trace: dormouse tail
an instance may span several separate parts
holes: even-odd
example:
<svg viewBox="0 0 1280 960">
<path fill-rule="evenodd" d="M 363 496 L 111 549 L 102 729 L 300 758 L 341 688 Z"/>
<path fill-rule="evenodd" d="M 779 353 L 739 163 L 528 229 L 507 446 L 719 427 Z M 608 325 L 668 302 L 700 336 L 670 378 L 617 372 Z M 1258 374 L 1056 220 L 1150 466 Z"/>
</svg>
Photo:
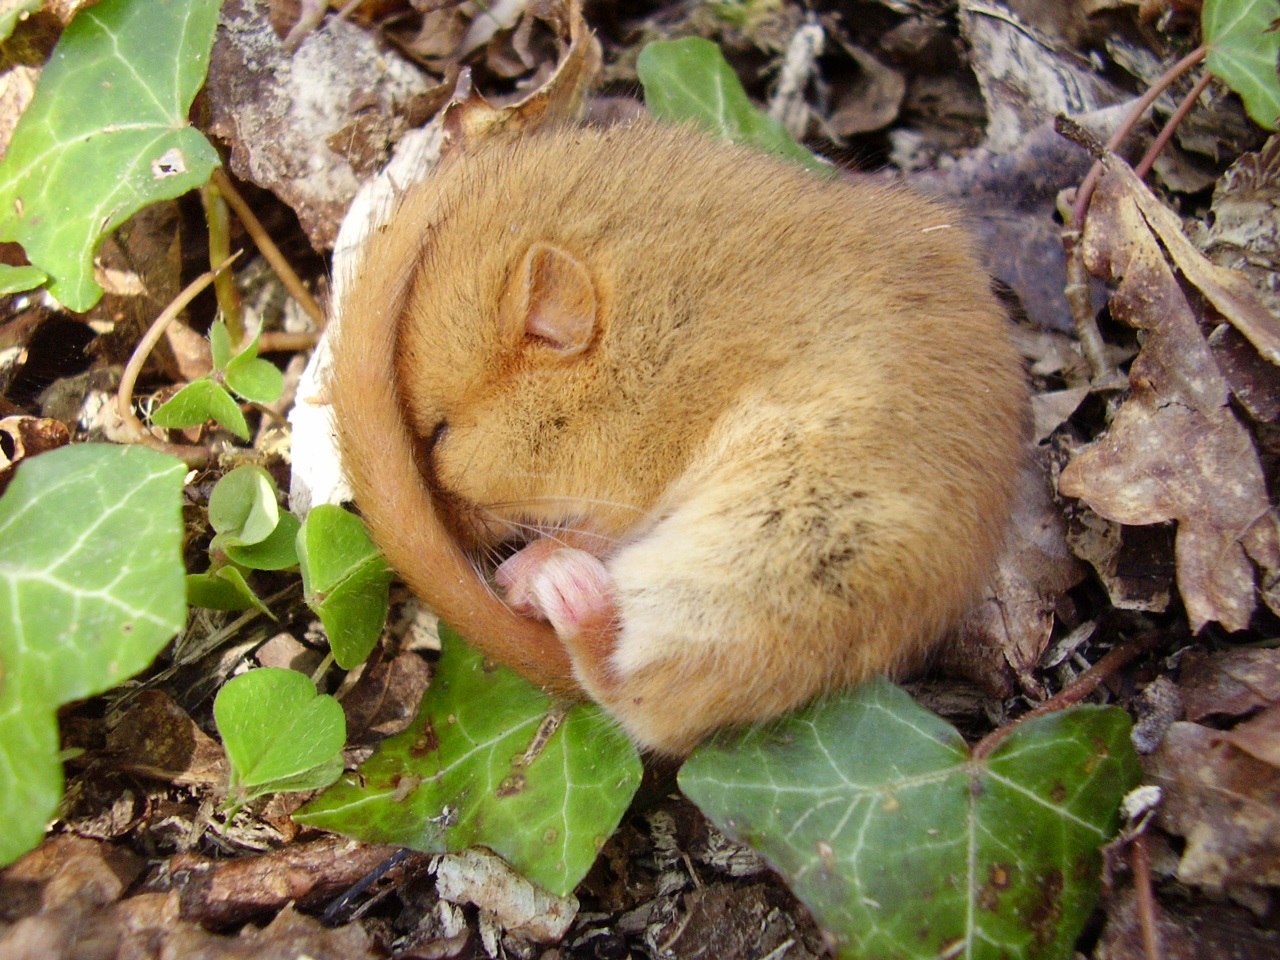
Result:
<svg viewBox="0 0 1280 960">
<path fill-rule="evenodd" d="M 420 261 L 416 231 L 382 229 L 371 233 L 341 304 L 341 328 L 335 339 L 329 388 L 342 462 L 361 513 L 392 568 L 429 607 L 488 656 L 514 668 L 524 677 L 556 695 L 578 699 L 584 696 L 574 679 L 568 655 L 550 626 L 515 614 L 484 584 L 440 518 L 415 459 L 415 445 L 396 384 L 398 328 Z"/>
</svg>

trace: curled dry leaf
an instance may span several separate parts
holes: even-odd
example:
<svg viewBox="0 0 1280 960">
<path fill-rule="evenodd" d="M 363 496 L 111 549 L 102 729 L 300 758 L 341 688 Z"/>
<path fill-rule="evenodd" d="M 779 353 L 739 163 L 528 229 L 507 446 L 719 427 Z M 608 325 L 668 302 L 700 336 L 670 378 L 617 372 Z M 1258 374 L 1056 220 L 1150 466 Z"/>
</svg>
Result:
<svg viewBox="0 0 1280 960">
<path fill-rule="evenodd" d="M 1245 629 L 1256 606 L 1255 561 L 1261 568 L 1270 590 L 1280 569 L 1280 541 L 1260 465 L 1250 435 L 1229 405 L 1229 389 L 1201 332 L 1196 315 L 1156 240 L 1155 229 L 1184 274 L 1198 285 L 1212 283 L 1215 293 L 1200 287 L 1224 311 L 1232 309 L 1261 341 L 1270 336 L 1267 326 L 1246 303 L 1250 292 L 1230 287 L 1167 219 L 1172 216 L 1121 163 L 1113 160 L 1093 200 L 1084 240 L 1086 262 L 1094 274 L 1122 281 L 1110 304 L 1113 316 L 1147 333 L 1144 347 L 1130 369 L 1131 395 L 1117 412 L 1106 435 L 1080 452 L 1064 469 L 1058 482 L 1061 494 L 1081 499 L 1108 520 L 1138 525 L 1177 521 L 1177 583 L 1194 631 L 1213 621 L 1231 630 Z"/>
<path fill-rule="evenodd" d="M 70 433 L 65 424 L 58 420 L 29 416 L 20 415 L 0 418 L 0 475 L 0 493 L 4 489 L 18 464 L 27 458 L 66 445 L 70 440 Z"/>
<path fill-rule="evenodd" d="M 1176 873 L 1180 881 L 1217 890 L 1261 884 L 1280 885 L 1280 770 L 1221 741 L 1222 733 L 1193 723 L 1182 722 L 1173 725 L 1160 748 L 1147 761 L 1147 775 L 1164 793 L 1157 820 L 1162 828 L 1187 840 Z"/>
<path fill-rule="evenodd" d="M 475 904 L 504 930 L 537 942 L 556 942 L 563 938 L 578 913 L 578 900 L 571 894 L 564 898 L 556 897 L 518 874 L 499 857 L 480 848 L 471 848 L 460 853 L 441 856 L 436 867 L 436 882 L 441 898 L 457 904 Z"/>
<path fill-rule="evenodd" d="M 980 601 L 960 627 L 954 640 L 945 646 L 940 655 L 946 671 L 965 676 L 999 696 L 1008 697 L 1018 688 L 1045 695 L 1033 675 L 1053 631 L 1055 609 L 1062 594 L 1083 579 L 1083 566 L 1067 549 L 1063 519 L 1053 503 L 1043 467 L 1034 464 L 1025 471 L 1020 498 L 1010 525 L 1009 537 L 995 572 Z"/>
<path fill-rule="evenodd" d="M 565 0 L 553 4 L 545 18 L 561 27 L 560 35 L 566 46 L 563 56 L 548 80 L 532 93 L 517 102 L 501 107 L 492 104 L 470 85 L 468 73 L 460 77 L 456 95 L 441 114 L 449 140 L 445 152 L 495 137 L 517 137 L 547 125 L 577 119 L 585 91 L 600 68 L 602 54 L 599 43 L 592 34 L 582 15 L 581 0 Z"/>
</svg>

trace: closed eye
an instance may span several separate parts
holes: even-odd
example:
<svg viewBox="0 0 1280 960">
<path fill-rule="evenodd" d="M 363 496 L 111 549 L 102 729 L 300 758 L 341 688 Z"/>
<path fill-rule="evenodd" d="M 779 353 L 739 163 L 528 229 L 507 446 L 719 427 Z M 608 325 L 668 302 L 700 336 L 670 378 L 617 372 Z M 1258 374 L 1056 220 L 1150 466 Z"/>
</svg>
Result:
<svg viewBox="0 0 1280 960">
<path fill-rule="evenodd" d="M 433 428 L 427 441 L 427 452 L 429 457 L 434 452 L 436 447 L 448 432 L 449 427 L 447 420 L 440 420 Z"/>
</svg>

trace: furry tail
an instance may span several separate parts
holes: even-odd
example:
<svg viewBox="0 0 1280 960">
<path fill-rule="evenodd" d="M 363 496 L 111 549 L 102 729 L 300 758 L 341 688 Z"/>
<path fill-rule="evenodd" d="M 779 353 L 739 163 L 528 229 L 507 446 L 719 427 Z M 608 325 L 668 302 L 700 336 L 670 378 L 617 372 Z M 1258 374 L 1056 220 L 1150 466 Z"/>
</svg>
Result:
<svg viewBox="0 0 1280 960">
<path fill-rule="evenodd" d="M 515 614 L 488 589 L 442 523 L 414 457 L 414 444 L 395 382 L 398 322 L 411 289 L 420 254 L 412 231 L 383 229 L 370 236 L 341 308 L 343 322 L 333 347 L 333 364 L 329 386 L 342 462 L 361 513 L 392 568 L 429 607 L 486 655 L 517 670 L 524 677 L 558 696 L 582 698 L 567 653 L 553 631 L 545 624 Z"/>
</svg>

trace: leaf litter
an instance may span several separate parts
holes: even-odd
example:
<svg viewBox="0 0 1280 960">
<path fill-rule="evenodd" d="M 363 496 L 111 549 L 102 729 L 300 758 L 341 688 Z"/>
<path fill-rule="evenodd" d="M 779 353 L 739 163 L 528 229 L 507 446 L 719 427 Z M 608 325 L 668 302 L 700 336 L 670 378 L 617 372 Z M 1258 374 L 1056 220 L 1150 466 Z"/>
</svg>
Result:
<svg viewBox="0 0 1280 960">
<path fill-rule="evenodd" d="M 1109 356 L 1127 375 L 1128 391 L 1092 387 L 1085 367 L 1050 334 L 1067 328 L 1051 220 L 1055 191 L 1078 182 L 1089 157 L 1048 134 L 1051 117 L 1124 100 L 1169 62 L 1164 47 L 1141 40 L 1133 4 L 974 2 L 958 5 L 968 50 L 957 54 L 955 28 L 918 4 L 873 4 L 881 19 L 819 18 L 825 44 L 795 75 L 807 113 L 795 125 L 810 144 L 892 158 L 922 188 L 971 199 L 996 270 L 1014 292 L 1041 397 L 1042 478 L 1058 495 L 1024 511 L 992 592 L 966 633 L 966 669 L 949 664 L 946 672 L 981 677 L 1002 696 L 1040 698 L 1084 670 L 1104 646 L 1144 629 L 1168 634 L 1167 654 L 1113 684 L 1112 695 L 1140 716 L 1161 716 L 1144 769 L 1164 794 L 1150 827 L 1155 872 L 1160 883 L 1157 917 L 1170 956 L 1274 956 L 1277 819 L 1274 737 L 1277 697 L 1272 650 L 1232 647 L 1226 632 L 1261 641 L 1276 636 L 1276 380 L 1276 142 L 1239 157 L 1243 111 L 1232 97 L 1211 90 L 1186 122 L 1150 192 L 1114 160 L 1091 212 L 1085 242 L 1099 307 L 1110 297 L 1112 326 Z M 68 825 L 105 831 L 113 843 L 59 836 L 0 876 L 0 939 L 51 938 L 48 956 L 71 950 L 64 931 L 91 918 L 117 950 L 143 930 L 185 955 L 371 955 L 375 938 L 399 948 L 537 956 L 529 941 L 438 899 L 427 856 L 391 866 L 371 903 L 396 906 L 328 932 L 284 905 L 296 895 L 313 910 L 377 871 L 390 851 L 345 841 L 296 839 L 278 810 L 214 829 L 200 803 L 210 798 L 209 677 L 226 677 L 245 649 L 179 670 L 168 703 L 142 700 L 157 731 L 152 749 L 129 751 L 130 730 L 104 741 L 90 707 L 73 708 L 67 736 L 96 762 L 73 768 Z M 505 111 L 550 77 L 566 45 L 554 4 L 510 4 L 511 16 L 488 18 L 476 4 L 406 8 L 368 3 L 292 40 L 331 57 L 323 71 L 290 78 L 314 57 L 289 55 L 287 11 L 245 3 L 222 14 L 241 28 L 240 47 L 215 48 L 215 73 L 204 93 L 236 174 L 273 192 L 318 248 L 333 243 L 345 204 L 402 137 L 452 95 L 462 67 L 492 105 L 469 113 L 473 128 L 522 117 Z M 738 874 L 731 845 L 683 800 L 661 800 L 644 815 L 627 818 L 578 892 L 582 905 L 560 955 L 637 955 L 818 956 L 823 939 L 785 888 L 755 867 Z M 637 36 L 701 35 L 719 41 L 757 102 L 771 100 L 770 78 L 806 19 L 797 4 L 711 4 L 696 12 L 641 19 L 619 9 L 598 11 L 606 87 L 587 107 L 634 92 Z M 1105 925 L 1091 951 L 1095 957 L 1140 957 L 1126 871 L 1102 903 Z M 968 732 L 1016 705 L 977 697 L 951 716 Z M 104 796 L 130 797 L 112 827 L 79 815 Z M 1216 189 L 1207 210 L 1176 192 L 1189 170 Z M 226 929 L 275 914 L 270 926 L 227 940 L 192 925 L 198 920 Z M 362 101 L 347 82 L 372 62 L 391 65 Z M 1077 56 L 1089 43 L 1115 60 L 1106 80 Z M 1181 37 L 1180 4 L 1143 29 Z M 409 683 L 393 716 L 408 717 L 421 685 Z M 273 68 L 244 68 L 249 41 Z M 125 864 L 131 848 L 160 851 L 150 862 Z M 367 691 L 376 705 L 386 688 L 370 669 Z M 113 765 L 140 779 L 126 789 L 105 767 Z M 121 302 L 141 295 L 133 283 L 119 283 Z M 1093 571 L 1083 586 L 1072 551 Z M 1224 176 L 1214 150 L 1235 161 Z M 231 860 L 208 859 L 213 851 L 239 851 Z M 404 54 L 372 42 L 379 32 Z M 420 655 L 390 649 L 390 662 Z M 304 641 L 308 622 L 287 625 Z M 1183 225 L 1177 206 L 1199 215 Z M 102 355 L 95 372 L 120 361 Z"/>
</svg>

